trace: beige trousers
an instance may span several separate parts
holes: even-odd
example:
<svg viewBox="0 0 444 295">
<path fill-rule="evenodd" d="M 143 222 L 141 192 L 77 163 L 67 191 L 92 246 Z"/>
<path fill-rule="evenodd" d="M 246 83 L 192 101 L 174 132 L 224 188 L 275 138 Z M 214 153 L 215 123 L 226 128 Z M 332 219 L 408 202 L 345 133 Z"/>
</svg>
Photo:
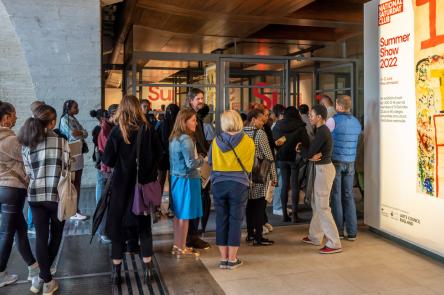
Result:
<svg viewBox="0 0 444 295">
<path fill-rule="evenodd" d="M 316 165 L 316 175 L 314 185 L 314 193 L 311 202 L 313 213 L 309 230 L 309 239 L 320 245 L 325 235 L 326 242 L 326 246 L 334 249 L 341 248 L 341 244 L 337 228 L 331 212 L 330 203 L 330 195 L 333 182 L 335 177 L 336 171 L 333 164 L 320 165 Z"/>
</svg>

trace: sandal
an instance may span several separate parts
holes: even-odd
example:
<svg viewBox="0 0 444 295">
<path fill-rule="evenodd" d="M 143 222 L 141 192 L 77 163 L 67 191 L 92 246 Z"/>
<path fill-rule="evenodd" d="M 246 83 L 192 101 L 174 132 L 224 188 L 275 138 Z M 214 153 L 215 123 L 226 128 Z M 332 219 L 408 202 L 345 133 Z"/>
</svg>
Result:
<svg viewBox="0 0 444 295">
<path fill-rule="evenodd" d="M 180 259 L 181 258 L 188 258 L 186 257 L 196 258 L 200 256 L 200 253 L 191 248 L 185 248 L 184 250 L 177 248 L 176 257 L 176 258 Z"/>
</svg>

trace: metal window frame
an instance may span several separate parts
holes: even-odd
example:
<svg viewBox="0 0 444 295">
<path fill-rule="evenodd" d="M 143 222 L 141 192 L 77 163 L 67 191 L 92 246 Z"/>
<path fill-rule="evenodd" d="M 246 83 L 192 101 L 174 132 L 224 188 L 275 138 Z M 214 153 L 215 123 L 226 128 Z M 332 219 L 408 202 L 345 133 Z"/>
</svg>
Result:
<svg viewBox="0 0 444 295">
<path fill-rule="evenodd" d="M 139 94 L 140 99 L 142 95 L 142 86 L 172 87 L 175 91 L 177 87 L 197 87 L 201 88 L 216 87 L 216 102 L 215 106 L 216 122 L 216 128 L 220 131 L 220 116 L 223 111 L 229 108 L 229 93 L 227 96 L 227 91 L 231 88 L 251 89 L 253 88 L 283 89 L 284 97 L 283 103 L 286 105 L 292 105 L 291 95 L 296 94 L 293 104 L 299 104 L 300 79 L 297 71 L 291 71 L 291 61 L 301 59 L 290 56 L 269 56 L 247 55 L 204 54 L 196 53 L 153 52 L 133 51 L 124 68 L 124 78 L 123 89 L 125 94 L 130 88 L 131 94 L 135 95 Z M 216 66 L 216 84 L 185 84 L 175 83 L 171 84 L 153 83 L 143 82 L 142 70 L 147 69 L 170 69 L 161 67 L 147 67 L 137 65 L 140 60 L 144 61 L 144 65 L 150 60 L 196 61 L 203 61 L 214 62 Z M 231 62 L 248 63 L 283 64 L 283 78 L 281 83 L 281 87 L 268 86 L 262 86 L 242 85 L 227 85 L 224 81 L 228 81 L 226 65 Z M 351 66 L 351 87 L 343 90 L 351 90 L 353 105 L 356 105 L 357 96 L 356 81 L 356 65 L 357 59 L 343 58 L 308 57 L 303 60 L 315 61 L 315 69 L 306 73 L 313 73 L 313 92 L 316 93 L 319 88 L 319 75 L 329 69 L 347 66 Z M 294 87 L 294 93 L 290 92 L 290 75 L 294 75 L 295 72 L 297 76 Z M 340 64 L 319 68 L 320 62 L 336 62 Z M 131 80 L 127 75 L 128 71 L 132 71 Z M 356 112 L 355 107 L 352 111 Z"/>
</svg>

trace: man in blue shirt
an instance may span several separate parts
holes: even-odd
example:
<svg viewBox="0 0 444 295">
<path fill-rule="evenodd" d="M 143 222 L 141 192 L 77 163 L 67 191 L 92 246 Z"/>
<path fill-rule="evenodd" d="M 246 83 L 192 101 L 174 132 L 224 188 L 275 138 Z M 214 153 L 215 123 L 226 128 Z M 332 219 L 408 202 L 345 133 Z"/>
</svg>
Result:
<svg viewBox="0 0 444 295">
<path fill-rule="evenodd" d="M 357 220 L 356 207 L 353 192 L 353 186 L 355 170 L 355 162 L 357 150 L 358 139 L 361 132 L 361 125 L 357 118 L 351 114 L 352 102 L 350 96 L 341 96 L 336 99 L 336 109 L 337 113 L 327 121 L 327 125 L 332 132 L 333 142 L 333 147 L 332 160 L 336 170 L 336 174 L 332 189 L 331 204 L 332 212 L 341 238 L 344 238 L 344 224 L 347 234 L 347 240 L 353 241 L 356 240 L 357 230 Z"/>
</svg>

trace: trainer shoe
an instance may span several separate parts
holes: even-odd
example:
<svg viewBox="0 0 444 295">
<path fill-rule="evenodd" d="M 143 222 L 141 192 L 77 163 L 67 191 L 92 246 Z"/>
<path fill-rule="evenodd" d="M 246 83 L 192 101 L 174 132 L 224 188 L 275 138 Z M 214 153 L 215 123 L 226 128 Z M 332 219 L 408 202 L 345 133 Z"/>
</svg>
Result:
<svg viewBox="0 0 444 295">
<path fill-rule="evenodd" d="M 32 293 L 37 294 L 41 292 L 43 287 L 44 281 L 38 276 L 36 276 L 32 278 L 32 284 L 30 288 L 30 290 Z"/>
<path fill-rule="evenodd" d="M 46 283 L 44 283 L 43 288 L 43 295 L 52 295 L 59 289 L 59 285 L 55 279 L 52 279 L 50 282 Z"/>
<path fill-rule="evenodd" d="M 32 281 L 34 277 L 38 276 L 40 272 L 40 270 L 39 266 L 37 262 L 36 261 L 33 265 L 29 266 L 28 267 L 28 276 L 27 280 L 30 281 Z"/>
<path fill-rule="evenodd" d="M 12 284 L 16 282 L 18 278 L 18 276 L 14 274 L 10 275 L 5 271 L 4 272 L 0 272 L 0 288 L 5 286 L 8 285 Z"/>
<path fill-rule="evenodd" d="M 87 216 L 85 216 L 79 213 L 76 213 L 75 215 L 70 218 L 70 220 L 76 220 L 83 221 L 87 219 Z"/>
<path fill-rule="evenodd" d="M 264 225 L 268 230 L 270 232 L 272 232 L 274 230 L 273 226 L 269 223 L 267 223 Z"/>
<path fill-rule="evenodd" d="M 219 264 L 219 268 L 222 269 L 227 269 L 228 267 L 228 260 L 220 260 Z"/>
<path fill-rule="evenodd" d="M 243 263 L 238 257 L 237 260 L 233 262 L 232 261 L 228 261 L 227 263 L 227 267 L 225 268 L 232 270 L 237 268 L 243 264 Z"/>
<path fill-rule="evenodd" d="M 100 243 L 105 245 L 110 244 L 111 244 L 111 240 L 105 235 L 100 235 Z"/>
<path fill-rule="evenodd" d="M 331 254 L 338 253 L 342 252 L 342 248 L 332 248 L 325 246 L 319 251 L 322 254 Z"/>
<path fill-rule="evenodd" d="M 357 239 L 356 235 L 348 235 L 346 239 L 349 241 L 356 241 Z"/>
<path fill-rule="evenodd" d="M 313 241 L 307 236 L 305 237 L 301 240 L 305 243 L 317 246 L 320 246 L 320 244 L 318 244 Z"/>
</svg>

